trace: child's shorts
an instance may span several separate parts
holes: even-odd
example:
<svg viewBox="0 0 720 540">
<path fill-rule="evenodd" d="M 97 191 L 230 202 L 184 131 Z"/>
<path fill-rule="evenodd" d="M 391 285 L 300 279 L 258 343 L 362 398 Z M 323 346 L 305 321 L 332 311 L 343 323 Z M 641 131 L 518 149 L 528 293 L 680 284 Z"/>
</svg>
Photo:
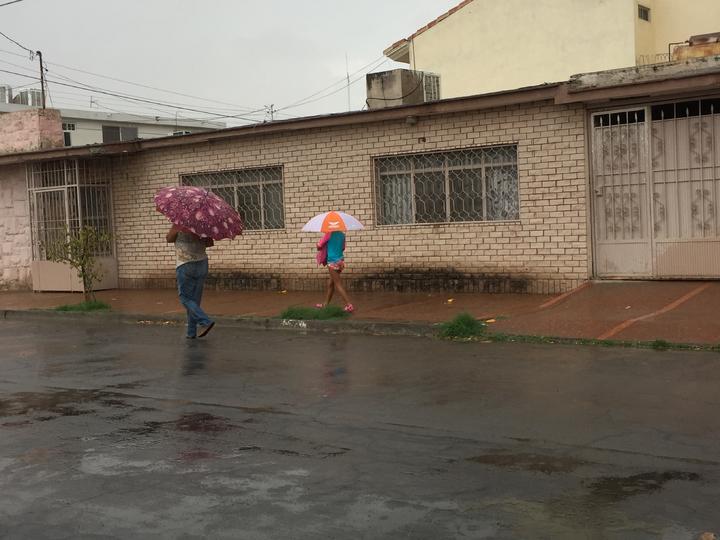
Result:
<svg viewBox="0 0 720 540">
<path fill-rule="evenodd" d="M 345 266 L 345 264 L 343 260 L 342 260 L 330 263 L 327 264 L 328 268 L 339 273 L 340 273 L 344 270 Z"/>
</svg>

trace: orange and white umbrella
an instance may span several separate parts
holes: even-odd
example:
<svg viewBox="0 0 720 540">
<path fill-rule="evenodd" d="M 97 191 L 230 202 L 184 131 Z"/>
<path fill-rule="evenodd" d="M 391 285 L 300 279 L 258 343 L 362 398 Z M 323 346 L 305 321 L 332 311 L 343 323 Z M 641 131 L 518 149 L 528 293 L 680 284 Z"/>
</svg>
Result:
<svg viewBox="0 0 720 540">
<path fill-rule="evenodd" d="M 302 229 L 305 232 L 321 232 L 325 233 L 340 232 L 344 232 L 352 230 L 359 230 L 364 228 L 363 224 L 353 216 L 344 212 L 336 211 L 322 213 L 317 215 L 308 221 Z"/>
</svg>

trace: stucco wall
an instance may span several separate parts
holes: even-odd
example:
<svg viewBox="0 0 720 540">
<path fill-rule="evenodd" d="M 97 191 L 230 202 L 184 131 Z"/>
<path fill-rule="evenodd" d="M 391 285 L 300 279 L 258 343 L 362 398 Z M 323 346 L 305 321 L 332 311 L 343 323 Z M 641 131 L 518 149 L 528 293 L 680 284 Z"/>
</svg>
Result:
<svg viewBox="0 0 720 540">
<path fill-rule="evenodd" d="M 682 0 L 652 0 L 652 23 L 655 28 L 654 33 L 654 48 L 656 53 L 668 53 L 668 43 L 685 41 L 693 35 L 716 32 L 720 32 L 720 0 L 693 0 L 689 2 Z"/>
<path fill-rule="evenodd" d="M 0 168 L 0 289 L 10 289 L 29 288 L 31 284 L 30 277 L 31 251 L 30 223 L 28 212 L 25 170 L 23 166 L 9 166 Z"/>
<path fill-rule="evenodd" d="M 138 127 L 138 137 L 145 139 L 170 136 L 176 129 L 175 126 L 159 125 L 148 125 L 108 121 L 81 119 L 75 119 L 71 117 L 64 117 L 63 122 L 75 124 L 75 130 L 71 132 L 71 141 L 73 146 L 79 146 L 99 143 L 103 143 L 102 130 L 102 125 L 111 126 Z M 192 127 L 185 127 L 178 125 L 177 130 L 188 130 L 194 133 L 209 130 L 205 129 Z"/>
<path fill-rule="evenodd" d="M 634 0 L 495 0 L 474 0 L 462 9 L 416 37 L 410 47 L 411 60 L 417 69 L 439 73 L 441 78 L 441 95 L 445 98 L 510 89 L 549 82 L 566 80 L 573 74 L 635 65 L 635 31 L 636 5 Z"/>
<path fill-rule="evenodd" d="M 657 62 L 664 61 L 668 52 L 668 44 L 686 41 L 690 36 L 720 31 L 720 2 L 716 0 L 693 0 L 689 2 L 682 0 L 640 0 L 639 3 L 646 7 L 650 8 L 650 22 L 640 20 L 635 11 L 636 29 L 636 53 L 641 63 L 648 63 L 653 59 Z"/>
<path fill-rule="evenodd" d="M 655 9 L 656 0 L 644 0 L 633 4 L 634 13 L 632 15 L 635 20 L 635 45 L 636 63 L 640 65 L 658 63 L 665 60 L 662 56 L 658 57 L 657 54 L 663 52 L 667 53 L 667 45 L 664 51 L 656 51 L 655 42 L 655 34 L 657 26 L 656 21 L 657 13 Z M 650 9 L 650 22 L 639 18 L 637 4 L 640 4 Z"/>
<path fill-rule="evenodd" d="M 211 285 L 316 289 L 323 286 L 326 272 L 315 265 L 314 244 L 318 235 L 299 232 L 304 222 L 318 212 L 336 208 L 348 211 L 365 223 L 366 230 L 349 234 L 346 276 L 353 287 L 408 288 L 426 289 L 435 286 L 464 289 L 527 292 L 557 292 L 576 286 L 588 277 L 588 251 L 584 124 L 584 108 L 538 103 L 529 105 L 419 119 L 417 125 L 409 125 L 403 120 L 243 138 L 151 151 L 116 159 L 113 165 L 115 233 L 121 287 L 174 286 L 174 250 L 163 240 L 169 223 L 154 209 L 152 198 L 157 189 L 178 182 L 180 174 L 211 170 L 283 165 L 284 171 L 285 230 L 263 232 L 249 231 L 232 241 L 220 241 L 211 251 Z M 448 223 L 427 225 L 377 226 L 375 216 L 373 157 L 392 154 L 443 150 L 510 143 L 517 143 L 520 198 L 520 220 L 497 222 Z"/>
<path fill-rule="evenodd" d="M 22 111 L 0 114 L 0 154 L 53 148 L 54 147 L 63 146 L 63 138 L 59 111 L 54 109 L 32 109 Z"/>
</svg>

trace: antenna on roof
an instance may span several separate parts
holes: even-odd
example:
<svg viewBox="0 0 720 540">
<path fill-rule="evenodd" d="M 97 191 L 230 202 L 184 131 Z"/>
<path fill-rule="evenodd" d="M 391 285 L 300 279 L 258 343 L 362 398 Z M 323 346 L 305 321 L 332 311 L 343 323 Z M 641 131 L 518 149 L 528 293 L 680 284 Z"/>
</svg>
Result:
<svg viewBox="0 0 720 540">
<path fill-rule="evenodd" d="M 346 63 L 346 77 L 347 83 L 348 105 L 348 113 L 351 109 L 351 92 L 350 88 L 351 84 L 350 82 L 349 67 L 348 54 L 346 51 L 345 55 Z"/>
</svg>

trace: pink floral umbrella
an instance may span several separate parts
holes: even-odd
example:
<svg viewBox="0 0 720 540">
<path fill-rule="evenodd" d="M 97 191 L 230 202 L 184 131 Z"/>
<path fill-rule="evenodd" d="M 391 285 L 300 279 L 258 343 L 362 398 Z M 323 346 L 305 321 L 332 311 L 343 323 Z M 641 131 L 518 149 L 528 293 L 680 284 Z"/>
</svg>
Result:
<svg viewBox="0 0 720 540">
<path fill-rule="evenodd" d="M 241 218 L 233 208 L 218 196 L 200 187 L 178 186 L 162 188 L 156 193 L 154 200 L 157 210 L 167 217 L 173 224 L 202 238 L 210 238 L 214 240 L 231 239 L 242 233 L 243 226 Z"/>
</svg>

